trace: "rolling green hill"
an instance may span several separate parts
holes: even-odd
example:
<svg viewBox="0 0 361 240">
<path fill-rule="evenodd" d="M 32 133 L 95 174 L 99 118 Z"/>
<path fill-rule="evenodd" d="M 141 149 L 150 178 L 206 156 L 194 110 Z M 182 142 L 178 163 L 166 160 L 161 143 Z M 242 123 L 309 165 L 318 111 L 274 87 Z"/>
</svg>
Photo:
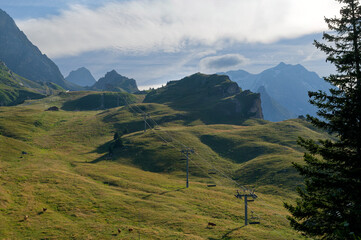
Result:
<svg viewBox="0 0 361 240">
<path fill-rule="evenodd" d="M 152 91 L 146 95 L 144 102 L 149 103 L 160 103 L 165 104 L 175 109 L 188 111 L 195 119 L 199 119 L 203 122 L 208 124 L 221 123 L 226 123 L 239 124 L 250 118 L 263 118 L 261 107 L 260 95 L 247 91 L 241 91 L 237 84 L 224 75 L 207 75 L 198 73 L 176 81 L 169 81 L 166 86 Z"/>
<path fill-rule="evenodd" d="M 62 108 L 63 110 L 72 111 L 83 111 L 98 110 L 112 108 L 126 105 L 126 103 L 130 104 L 133 103 L 138 102 L 142 100 L 142 96 L 137 95 L 133 95 L 125 92 L 96 92 L 98 93 L 90 92 L 74 92 L 76 93 L 69 93 L 74 96 L 71 100 L 64 102 Z"/>
<path fill-rule="evenodd" d="M 292 239 L 304 239 L 290 228 L 286 217 L 287 213 L 283 206 L 283 201 L 292 202 L 295 197 L 294 187 L 300 184 L 300 179 L 290 165 L 292 161 L 302 161 L 302 150 L 296 144 L 297 136 L 324 138 L 324 134 L 316 131 L 305 121 L 293 120 L 277 123 L 254 119 L 246 121 L 241 125 L 206 125 L 200 121 L 189 124 L 190 112 L 157 103 L 141 103 L 104 110 L 80 111 L 43 111 L 50 106 L 63 107 L 68 102 L 87 96 L 89 92 L 70 92 L 37 100 L 27 101 L 23 104 L 9 108 L 0 107 L 0 237 L 6 239 Z M 244 208 L 243 201 L 233 197 L 237 189 L 234 180 L 239 184 L 256 189 L 259 198 L 248 206 L 260 218 L 261 224 L 244 226 Z M 184 144 L 195 149 L 190 162 L 190 189 L 185 188 L 185 162 L 181 153 Z M 122 137 L 124 147 L 109 155 L 108 150 L 116 131 L 127 132 Z M 148 120 L 150 126 L 154 128 L 145 132 L 142 111 L 147 112 L 160 126 L 154 126 L 153 120 Z M 208 222 L 216 223 L 215 227 L 207 228 Z M 213 188 L 207 188 L 207 183 L 218 184 Z M 213 175 L 207 173 L 217 168 L 217 174 Z"/>
</svg>

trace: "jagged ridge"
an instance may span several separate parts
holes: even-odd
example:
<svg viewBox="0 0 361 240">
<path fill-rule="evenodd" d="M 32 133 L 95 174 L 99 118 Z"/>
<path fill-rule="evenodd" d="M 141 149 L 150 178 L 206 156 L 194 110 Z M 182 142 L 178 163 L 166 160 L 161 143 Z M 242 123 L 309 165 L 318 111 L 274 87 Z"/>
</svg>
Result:
<svg viewBox="0 0 361 240">
<path fill-rule="evenodd" d="M 125 91 L 129 93 L 133 93 L 139 91 L 135 80 L 134 79 L 130 79 L 119 74 L 114 70 L 110 71 L 105 76 L 99 79 L 92 87 L 93 90 L 111 91 L 115 91 L 117 92 L 121 91 Z"/>
</svg>

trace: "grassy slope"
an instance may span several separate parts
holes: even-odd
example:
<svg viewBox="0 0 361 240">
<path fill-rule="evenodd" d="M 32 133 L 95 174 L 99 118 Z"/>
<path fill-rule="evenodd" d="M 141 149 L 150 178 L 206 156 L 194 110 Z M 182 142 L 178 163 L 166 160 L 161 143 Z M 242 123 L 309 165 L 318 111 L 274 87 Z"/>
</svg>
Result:
<svg viewBox="0 0 361 240">
<path fill-rule="evenodd" d="M 37 83 L 24 78 L 12 72 L 0 61 L 0 105 L 5 106 L 14 105 L 22 103 L 28 99 L 38 99 L 42 98 L 46 95 L 52 94 L 63 90 L 62 88 L 53 83 Z"/>
<path fill-rule="evenodd" d="M 104 109 L 112 108 L 126 105 L 126 101 L 130 104 L 135 102 L 139 102 L 141 95 L 134 95 L 124 92 L 97 92 L 84 91 L 79 93 L 80 92 L 72 93 L 68 93 L 64 95 L 72 94 L 76 96 L 72 99 L 65 102 L 62 107 L 63 110 L 72 111 L 86 111 Z M 68 96 L 65 97 L 68 98 Z"/>
<path fill-rule="evenodd" d="M 75 93 L 65 96 L 56 96 L 23 104 L 17 107 L 0 107 L 0 238 L 11 239 L 137 239 L 140 235 L 140 239 L 302 239 L 299 235 L 291 230 L 285 217 L 287 213 L 282 206 L 282 201 L 292 201 L 294 194 L 290 189 L 299 181 L 290 168 L 290 161 L 300 161 L 302 154 L 295 144 L 296 135 L 324 137 L 309 128 L 306 123 L 295 120 L 279 123 L 249 121 L 247 126 L 219 125 L 198 125 L 187 122 L 187 113 L 172 110 L 161 104 L 138 104 L 141 108 L 150 112 L 156 121 L 164 123 L 159 130 L 142 133 L 143 124 L 140 117 L 130 113 L 126 106 L 104 111 L 92 111 L 72 112 L 68 111 L 50 112 L 43 111 L 49 106 L 61 106 L 67 99 L 80 97 Z M 215 175 L 216 188 L 207 188 L 206 183 L 210 181 L 205 174 L 212 166 L 195 155 L 191 164 L 191 188 L 184 189 L 184 163 L 179 152 L 168 145 L 162 144 L 159 135 L 170 141 L 171 136 L 196 149 L 197 153 L 227 174 L 239 179 L 240 183 L 258 186 L 259 198 L 249 207 L 262 218 L 262 224 L 243 227 L 243 203 L 234 197 L 236 188 L 231 182 L 220 176 Z M 115 130 L 126 127 L 131 133 L 123 136 L 127 149 L 118 151 L 112 159 L 107 159 L 105 150 Z M 208 221 L 218 225 L 212 229 L 207 228 Z M 180 144 L 173 140 L 171 144 L 180 149 Z M 44 206 L 48 209 L 45 213 L 40 212 Z M 29 216 L 29 220 L 23 221 L 25 215 Z M 119 234 L 115 233 L 118 228 L 123 231 Z"/>
</svg>

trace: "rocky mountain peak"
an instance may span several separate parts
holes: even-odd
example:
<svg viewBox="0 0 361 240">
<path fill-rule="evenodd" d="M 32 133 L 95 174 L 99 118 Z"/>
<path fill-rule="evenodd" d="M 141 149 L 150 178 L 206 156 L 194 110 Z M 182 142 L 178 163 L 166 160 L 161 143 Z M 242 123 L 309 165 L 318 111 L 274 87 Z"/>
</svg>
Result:
<svg viewBox="0 0 361 240">
<path fill-rule="evenodd" d="M 112 69 L 114 70 L 110 70 L 112 71 L 106 73 L 105 77 L 115 77 L 119 75 L 121 75 L 117 73 L 116 70 Z"/>
<path fill-rule="evenodd" d="M 65 79 L 70 82 L 77 84 L 77 85 L 85 87 L 86 86 L 91 86 L 95 84 L 96 82 L 96 81 L 88 69 L 84 67 L 82 67 L 70 72 L 68 76 Z"/>
<path fill-rule="evenodd" d="M 118 92 L 121 91 L 125 91 L 131 93 L 133 93 L 139 91 L 135 80 L 133 79 L 128 78 L 119 74 L 114 70 L 111 71 L 106 73 L 104 77 L 100 78 L 92 87 L 92 89 L 97 90 L 110 91 L 114 91 Z"/>
<path fill-rule="evenodd" d="M 4 11 L 0 9 L 0 59 L 14 72 L 34 82 L 52 82 L 67 89 L 72 89 L 71 85 L 66 81 L 53 61 L 52 61 L 35 46 L 31 43 L 24 33 L 17 27 L 13 19 Z"/>
<path fill-rule="evenodd" d="M 283 63 L 285 62 L 281 62 L 274 68 L 283 68 L 287 66 L 288 66 L 290 65 Z"/>
</svg>

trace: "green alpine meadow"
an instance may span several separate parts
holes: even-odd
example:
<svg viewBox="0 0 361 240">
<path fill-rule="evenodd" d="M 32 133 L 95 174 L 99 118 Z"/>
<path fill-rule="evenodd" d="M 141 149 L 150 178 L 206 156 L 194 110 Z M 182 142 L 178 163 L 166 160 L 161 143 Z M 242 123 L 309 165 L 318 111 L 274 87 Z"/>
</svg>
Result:
<svg viewBox="0 0 361 240">
<path fill-rule="evenodd" d="M 260 239 L 264 238 L 273 239 L 287 238 L 302 239 L 290 226 L 286 218 L 288 213 L 283 207 L 283 201 L 292 201 L 295 197 L 295 187 L 303 183 L 290 162 L 302 162 L 303 150 L 297 144 L 297 137 L 325 138 L 328 134 L 317 131 L 306 120 L 296 119 L 275 123 L 254 119 L 245 120 L 242 125 L 220 124 L 205 124 L 198 120 L 189 121 L 189 112 L 175 110 L 164 104 L 152 103 L 137 103 L 103 110 L 81 111 L 62 110 L 63 106 L 87 96 L 92 96 L 91 92 L 64 93 L 39 100 L 30 100 L 18 106 L 0 108 L 1 149 L 1 212 L 0 235 L 5 239 L 136 239 L 182 239 Z M 249 205 L 249 215 L 260 220 L 261 224 L 244 227 L 244 202 L 234 196 L 237 190 L 243 191 L 237 184 L 256 189 L 257 199 Z M 182 153 L 183 144 L 193 147 L 196 152 L 189 158 L 190 188 L 186 189 L 186 162 Z M 116 147 L 110 156 L 108 147 L 113 145 L 115 132 L 121 132 L 122 147 Z M 150 114 L 150 118 L 159 124 L 155 126 L 150 120 L 145 133 L 142 110 Z M 52 106 L 58 107 L 60 111 L 45 111 Z M 208 222 L 215 223 L 215 227 L 208 227 Z M 206 187 L 214 183 L 217 187 Z M 209 174 L 212 170 L 217 174 Z"/>
<path fill-rule="evenodd" d="M 227 1 L 209 0 L 106 0 L 102 1 L 84 0 L 45 1 L 41 0 L 0 1 L 0 240 L 261 240 L 303 240 L 308 239 L 337 240 L 361 240 L 361 4 L 359 0 L 320 0 L 316 1 L 278 0 Z"/>
</svg>

